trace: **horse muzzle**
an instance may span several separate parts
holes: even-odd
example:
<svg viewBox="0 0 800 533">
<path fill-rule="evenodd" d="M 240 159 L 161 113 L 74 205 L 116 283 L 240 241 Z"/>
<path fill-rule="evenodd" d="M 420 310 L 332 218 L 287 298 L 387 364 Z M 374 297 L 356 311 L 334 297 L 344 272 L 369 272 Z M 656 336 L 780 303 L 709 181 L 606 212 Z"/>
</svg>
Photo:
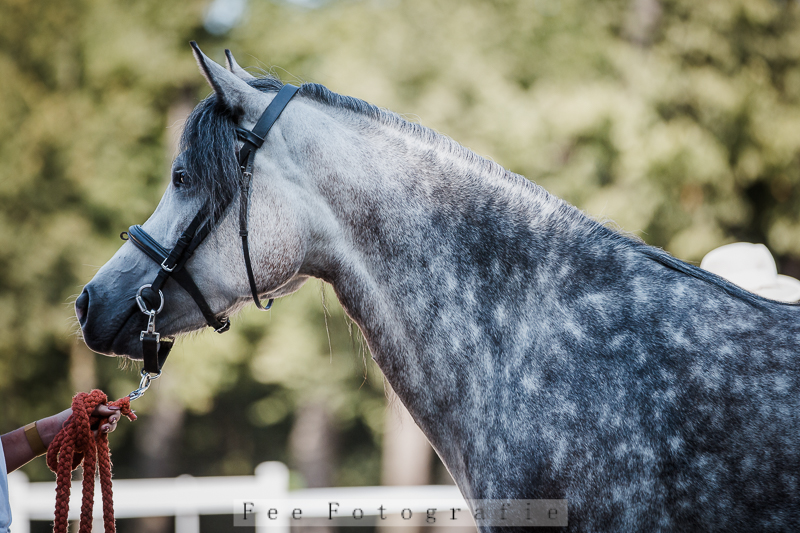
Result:
<svg viewBox="0 0 800 533">
<path fill-rule="evenodd" d="M 139 339 L 140 331 L 146 329 L 146 317 L 140 313 L 136 303 L 131 299 L 127 299 L 123 302 L 115 303 L 103 296 L 101 291 L 91 283 L 85 286 L 75 303 L 75 313 L 80 325 L 84 341 L 91 350 L 104 355 L 126 357 L 137 360 L 142 358 L 142 350 Z"/>
</svg>

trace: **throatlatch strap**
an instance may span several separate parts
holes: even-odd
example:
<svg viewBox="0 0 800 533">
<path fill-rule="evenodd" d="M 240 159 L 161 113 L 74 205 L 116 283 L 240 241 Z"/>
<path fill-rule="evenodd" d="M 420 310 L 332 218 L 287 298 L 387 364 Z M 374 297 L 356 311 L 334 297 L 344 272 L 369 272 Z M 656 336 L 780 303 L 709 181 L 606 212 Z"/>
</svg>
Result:
<svg viewBox="0 0 800 533">
<path fill-rule="evenodd" d="M 252 172 L 255 154 L 256 150 L 261 147 L 268 133 L 299 88 L 288 84 L 283 86 L 263 113 L 252 131 L 237 127 L 237 135 L 244 143 L 239 153 L 239 162 L 241 174 L 239 220 L 244 260 L 252 297 L 258 309 L 263 311 L 270 310 L 274 299 L 269 299 L 265 306 L 261 303 L 253 272 L 248 239 L 248 222 L 250 190 L 252 182 Z"/>
<path fill-rule="evenodd" d="M 252 297 L 257 308 L 262 311 L 270 310 L 274 299 L 269 299 L 266 305 L 262 304 L 258 292 L 251 263 L 248 238 L 248 221 L 250 189 L 252 178 L 252 168 L 255 152 L 251 152 L 241 176 L 240 197 L 240 210 L 239 214 L 240 230 L 244 260 Z"/>
</svg>

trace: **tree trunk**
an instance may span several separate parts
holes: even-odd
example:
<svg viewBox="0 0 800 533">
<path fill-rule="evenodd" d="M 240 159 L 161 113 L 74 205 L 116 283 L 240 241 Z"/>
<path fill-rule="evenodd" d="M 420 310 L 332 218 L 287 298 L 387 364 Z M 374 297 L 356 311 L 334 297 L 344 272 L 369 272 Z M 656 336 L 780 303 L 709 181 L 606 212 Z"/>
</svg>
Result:
<svg viewBox="0 0 800 533">
<path fill-rule="evenodd" d="M 430 479 L 433 451 L 426 438 L 388 384 L 386 384 L 388 404 L 386 411 L 383 441 L 382 472 L 382 484 L 392 486 L 405 486 L 426 485 L 430 483 Z M 402 531 L 409 533 L 418 533 L 422 527 L 406 525 L 399 515 L 389 515 L 378 526 L 379 533 L 395 533 L 399 531 L 398 526 L 403 526 Z"/>
<path fill-rule="evenodd" d="M 625 28 L 625 33 L 632 42 L 644 48 L 649 46 L 654 40 L 656 31 L 658 28 L 663 10 L 659 0 L 632 0 L 628 13 Z"/>
<path fill-rule="evenodd" d="M 296 419 L 289 438 L 289 450 L 295 466 L 306 482 L 307 487 L 311 488 L 328 487 L 332 486 L 337 437 L 333 422 L 333 417 L 325 402 L 318 400 L 307 403 L 299 408 Z M 331 528 L 322 525 L 327 521 L 323 518 L 315 520 L 321 525 L 306 527 L 293 527 L 292 531 L 296 533 L 331 533 Z"/>
</svg>

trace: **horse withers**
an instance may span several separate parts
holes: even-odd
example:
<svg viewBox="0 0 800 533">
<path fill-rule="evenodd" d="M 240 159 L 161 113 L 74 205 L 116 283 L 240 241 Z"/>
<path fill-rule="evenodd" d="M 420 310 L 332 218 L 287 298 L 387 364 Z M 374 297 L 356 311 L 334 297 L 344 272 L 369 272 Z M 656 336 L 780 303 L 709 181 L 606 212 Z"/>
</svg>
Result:
<svg viewBox="0 0 800 533">
<path fill-rule="evenodd" d="M 252 78 L 228 55 L 228 71 L 195 49 L 196 60 L 214 92 L 197 106 L 186 123 L 170 186 L 143 228 L 169 250 L 200 209 L 217 212 L 212 230 L 184 265 L 215 315 L 227 316 L 247 304 L 250 290 L 239 238 L 239 214 L 248 219 L 255 286 L 260 297 L 273 298 L 292 293 L 311 277 L 330 282 L 346 311 L 362 331 L 373 357 L 468 499 L 567 499 L 572 531 L 787 530 L 800 523 L 800 372 L 798 366 L 800 307 L 760 298 L 720 278 L 601 225 L 524 178 L 478 156 L 445 137 L 356 99 L 338 95 L 317 84 L 304 84 L 281 114 L 252 160 L 249 212 L 238 199 L 243 175 L 237 161 L 237 128 L 251 131 L 283 85 L 277 78 Z M 86 342 L 96 352 L 141 359 L 140 333 L 148 320 L 135 306 L 136 291 L 154 277 L 160 266 L 127 242 L 87 285 L 75 305 Z M 164 307 L 157 317 L 162 336 L 173 337 L 202 328 L 207 322 L 190 295 L 170 279 L 163 285 Z"/>
</svg>

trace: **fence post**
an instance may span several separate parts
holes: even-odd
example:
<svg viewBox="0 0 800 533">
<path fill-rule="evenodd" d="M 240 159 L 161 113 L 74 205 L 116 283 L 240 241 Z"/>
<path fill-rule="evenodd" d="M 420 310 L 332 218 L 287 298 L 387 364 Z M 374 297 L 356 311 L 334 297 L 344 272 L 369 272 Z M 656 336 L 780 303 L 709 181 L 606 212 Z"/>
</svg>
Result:
<svg viewBox="0 0 800 533">
<path fill-rule="evenodd" d="M 263 499 L 288 500 L 289 494 L 289 470 L 282 462 L 265 462 L 258 465 L 255 470 L 256 483 L 258 488 L 256 498 Z M 260 533 L 290 533 L 289 516 L 285 513 L 281 514 L 274 520 L 269 520 L 259 512 L 255 514 L 256 531 Z"/>
<path fill-rule="evenodd" d="M 18 470 L 8 474 L 8 485 L 12 518 L 12 529 L 14 533 L 30 533 L 30 516 L 27 503 L 29 499 L 28 491 L 29 487 L 29 477 L 23 472 Z"/>
<path fill-rule="evenodd" d="M 185 507 L 176 511 L 175 516 L 175 533 L 200 533 L 200 521 L 199 510 L 194 508 L 187 509 Z M 181 494 L 185 492 L 187 488 L 195 485 L 195 478 L 189 474 L 184 474 L 175 478 L 176 490 L 176 494 Z"/>
</svg>

